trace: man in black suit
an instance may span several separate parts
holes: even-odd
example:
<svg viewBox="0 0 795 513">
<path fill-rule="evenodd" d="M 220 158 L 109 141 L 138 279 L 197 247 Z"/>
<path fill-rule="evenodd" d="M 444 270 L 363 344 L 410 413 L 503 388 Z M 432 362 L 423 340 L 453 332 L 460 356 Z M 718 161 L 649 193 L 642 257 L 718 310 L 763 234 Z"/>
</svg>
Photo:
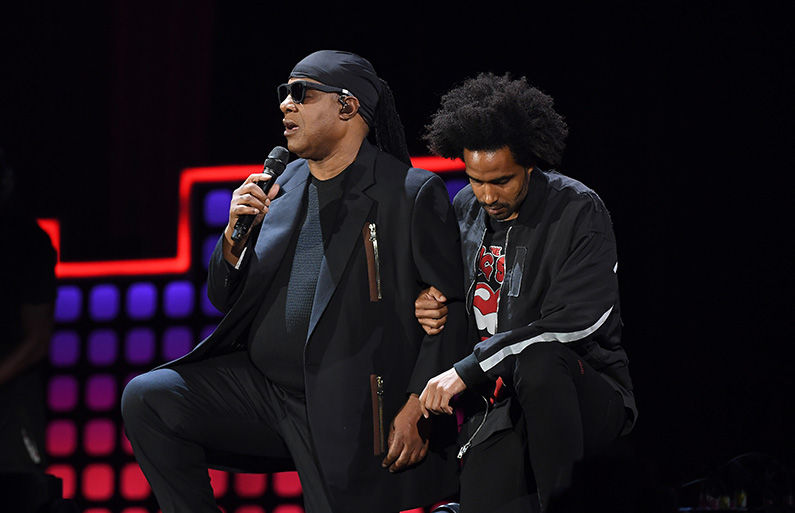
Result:
<svg viewBox="0 0 795 513">
<path fill-rule="evenodd" d="M 128 437 L 164 513 L 175 511 L 217 511 L 207 476 L 207 467 L 274 471 L 295 467 L 301 477 L 306 511 L 396 511 L 430 504 L 456 492 L 455 418 L 422 419 L 418 397 L 427 381 L 464 356 L 465 334 L 452 328 L 466 326 L 463 302 L 463 276 L 457 227 L 446 189 L 438 175 L 411 167 L 390 89 L 364 58 L 347 52 L 319 51 L 301 60 L 279 90 L 288 149 L 301 158 L 290 163 L 266 196 L 256 184 L 268 175 L 252 174 L 232 196 L 229 223 L 210 261 L 208 297 L 225 315 L 215 332 L 185 357 L 132 380 L 123 393 L 122 408 Z M 413 302 L 421 290 L 432 282 L 447 295 L 451 328 L 440 335 L 426 335 L 414 319 Z M 240 242 L 232 239 L 234 224 L 243 215 L 255 215 L 254 226 Z M 379 148 L 367 141 L 373 131 Z"/>
</svg>

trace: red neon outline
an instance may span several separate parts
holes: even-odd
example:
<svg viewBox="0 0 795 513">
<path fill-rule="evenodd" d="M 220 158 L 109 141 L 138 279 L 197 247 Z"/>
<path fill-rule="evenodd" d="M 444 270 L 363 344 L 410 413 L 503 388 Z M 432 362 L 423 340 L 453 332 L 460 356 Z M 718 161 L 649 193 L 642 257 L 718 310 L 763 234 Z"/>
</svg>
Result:
<svg viewBox="0 0 795 513">
<path fill-rule="evenodd" d="M 258 165 L 230 165 L 221 166 L 184 169 L 181 173 L 179 187 L 179 203 L 176 256 L 168 258 L 102 261 L 64 262 L 60 261 L 60 246 L 61 236 L 60 221 L 56 219 L 39 219 L 39 224 L 49 235 L 58 254 L 58 258 L 55 269 L 56 277 L 60 279 L 171 274 L 187 273 L 191 266 L 191 245 L 189 200 L 192 187 L 199 183 L 242 181 L 251 174 L 261 172 L 262 167 Z M 412 157 L 412 164 L 416 167 L 425 169 L 438 173 L 455 172 L 464 170 L 463 161 L 430 156 Z"/>
</svg>

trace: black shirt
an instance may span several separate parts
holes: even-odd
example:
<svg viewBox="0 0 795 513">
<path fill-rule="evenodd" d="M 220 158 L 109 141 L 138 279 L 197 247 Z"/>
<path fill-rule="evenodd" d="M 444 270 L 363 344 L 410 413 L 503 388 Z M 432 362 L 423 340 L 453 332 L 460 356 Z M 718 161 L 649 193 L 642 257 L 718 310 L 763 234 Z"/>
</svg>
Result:
<svg viewBox="0 0 795 513">
<path fill-rule="evenodd" d="M 267 379 L 294 394 L 303 395 L 304 389 L 303 351 L 306 342 L 310 312 L 307 312 L 303 321 L 297 328 L 289 329 L 286 320 L 286 312 L 292 307 L 287 300 L 287 291 L 300 230 L 295 231 L 285 254 L 290 256 L 282 261 L 250 330 L 248 345 L 251 360 Z M 328 180 L 322 181 L 311 176 L 307 186 L 311 183 L 317 188 L 320 218 L 324 244 L 326 248 L 334 229 L 336 217 L 343 194 L 344 172 Z M 306 215 L 307 206 L 304 202 L 300 225 L 302 226 Z"/>
</svg>

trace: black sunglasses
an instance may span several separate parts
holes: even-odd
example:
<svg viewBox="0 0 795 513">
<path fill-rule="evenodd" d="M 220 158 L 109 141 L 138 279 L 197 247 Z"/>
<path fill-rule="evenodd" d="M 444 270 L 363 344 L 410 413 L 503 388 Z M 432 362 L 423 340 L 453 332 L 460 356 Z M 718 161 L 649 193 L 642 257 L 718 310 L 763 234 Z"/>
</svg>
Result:
<svg viewBox="0 0 795 513">
<path fill-rule="evenodd" d="M 279 101 L 281 104 L 289 95 L 295 103 L 302 103 L 305 99 L 307 89 L 313 89 L 325 92 L 331 92 L 338 93 L 345 96 L 352 96 L 351 92 L 346 89 L 338 88 L 317 83 L 302 81 L 296 81 L 289 83 L 280 84 L 277 89 Z"/>
</svg>

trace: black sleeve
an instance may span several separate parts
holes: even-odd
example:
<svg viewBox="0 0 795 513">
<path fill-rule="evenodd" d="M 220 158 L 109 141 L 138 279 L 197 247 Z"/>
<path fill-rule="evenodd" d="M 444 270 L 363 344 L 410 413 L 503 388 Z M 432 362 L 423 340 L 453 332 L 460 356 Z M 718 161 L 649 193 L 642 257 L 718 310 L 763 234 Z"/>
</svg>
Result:
<svg viewBox="0 0 795 513">
<path fill-rule="evenodd" d="M 407 392 L 419 394 L 431 378 L 450 368 L 453 363 L 465 354 L 467 342 L 466 335 L 466 313 L 464 303 L 463 270 L 460 254 L 460 241 L 458 228 L 446 188 L 442 180 L 434 174 L 420 189 L 416 197 L 412 219 L 412 244 L 414 261 L 424 286 L 433 285 L 448 298 L 448 319 L 444 330 L 438 335 L 425 335 Z"/>
<path fill-rule="evenodd" d="M 540 318 L 522 327 L 499 333 L 477 344 L 472 354 L 457 363 L 455 367 L 464 382 L 471 387 L 487 380 L 493 380 L 507 372 L 516 356 L 531 345 L 540 342 L 574 343 L 604 336 L 616 325 L 616 317 L 620 315 L 618 306 L 619 298 L 618 290 L 616 245 L 608 212 L 603 208 L 592 202 L 577 215 L 577 227 L 571 239 L 560 246 L 561 251 L 567 251 L 563 264 L 554 277 L 542 305 Z"/>
</svg>

